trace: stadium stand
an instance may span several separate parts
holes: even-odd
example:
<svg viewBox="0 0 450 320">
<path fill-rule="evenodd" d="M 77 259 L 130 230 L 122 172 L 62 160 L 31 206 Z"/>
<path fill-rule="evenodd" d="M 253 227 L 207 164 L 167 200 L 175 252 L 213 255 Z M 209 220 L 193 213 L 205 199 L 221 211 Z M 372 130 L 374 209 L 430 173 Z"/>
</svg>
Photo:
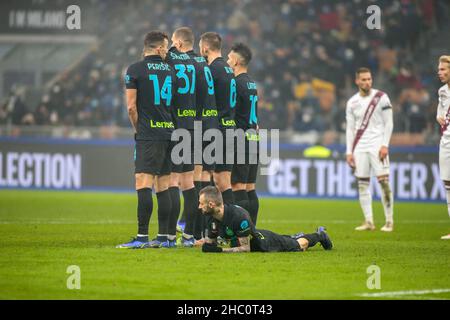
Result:
<svg viewBox="0 0 450 320">
<path fill-rule="evenodd" d="M 450 47 L 450 4 L 444 0 L 382 0 L 375 3 L 382 8 L 382 30 L 371 30 L 366 27 L 367 14 L 365 9 L 374 2 L 367 0 L 338 1 L 312 0 L 267 1 L 256 4 L 251 1 L 234 1 L 180 0 L 146 2 L 132 1 L 114 11 L 118 1 L 110 2 L 108 19 L 103 19 L 101 30 L 97 32 L 98 42 L 85 54 L 75 54 L 84 57 L 69 69 L 59 68 L 57 74 L 37 88 L 23 80 L 28 78 L 19 68 L 9 75 L 8 88 L 0 100 L 0 125 L 14 129 L 2 130 L 1 134 L 17 134 L 27 132 L 27 127 L 43 126 L 52 132 L 58 127 L 58 134 L 91 138 L 93 130 L 105 138 L 118 136 L 120 132 L 128 133 L 130 126 L 124 103 L 122 78 L 125 66 L 140 58 L 143 36 L 148 30 L 156 28 L 169 32 L 182 25 L 190 25 L 197 35 L 213 29 L 223 35 L 226 51 L 234 41 L 245 41 L 254 49 L 255 56 L 250 69 L 258 82 L 260 96 L 259 115 L 262 128 L 287 128 L 282 136 L 293 142 L 320 143 L 344 143 L 345 123 L 345 102 L 357 90 L 352 81 L 354 70 L 360 66 L 367 66 L 374 71 L 374 86 L 387 92 L 392 98 L 395 110 L 395 131 L 391 144 L 419 144 L 436 143 L 439 137 L 438 128 L 435 124 L 436 94 L 440 82 L 435 77 L 437 56 Z M 0 64 L 8 54 L 8 43 L 0 45 Z M 97 128 L 79 131 L 60 129 L 79 127 Z M 99 7 L 105 6 L 104 1 L 93 1 Z"/>
</svg>

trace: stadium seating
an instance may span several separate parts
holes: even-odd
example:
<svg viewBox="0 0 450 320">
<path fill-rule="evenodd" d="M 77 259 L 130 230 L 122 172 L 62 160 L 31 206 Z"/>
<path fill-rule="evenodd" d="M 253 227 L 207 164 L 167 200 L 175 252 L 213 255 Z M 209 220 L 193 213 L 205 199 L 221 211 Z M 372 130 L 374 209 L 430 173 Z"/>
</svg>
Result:
<svg viewBox="0 0 450 320">
<path fill-rule="evenodd" d="M 353 83 L 353 71 L 359 66 L 368 66 L 374 71 L 375 87 L 388 92 L 395 107 L 394 143 L 407 144 L 412 142 L 435 143 L 438 139 L 438 127 L 433 123 L 439 82 L 435 77 L 436 57 L 444 50 L 449 48 L 448 40 L 436 41 L 442 32 L 440 39 L 449 39 L 449 6 L 446 1 L 438 0 L 421 1 L 419 6 L 416 1 L 381 1 L 383 30 L 371 30 L 366 27 L 366 7 L 373 2 L 365 0 L 360 1 L 276 0 L 255 5 L 247 1 L 225 1 L 221 2 L 184 0 L 172 2 L 158 1 L 146 3 L 136 1 L 116 12 L 115 16 L 104 21 L 103 32 L 98 34 L 98 45 L 72 69 L 61 71 L 57 80 L 48 88 L 40 88 L 37 99 L 29 99 L 19 90 L 14 90 L 0 101 L 0 124 L 84 127 L 130 127 L 124 104 L 122 75 L 126 66 L 140 58 L 143 35 L 151 29 L 157 28 L 170 33 L 176 26 L 189 25 L 198 35 L 212 29 L 222 34 L 226 52 L 234 41 L 246 41 L 256 53 L 250 69 L 259 85 L 259 119 L 263 128 L 288 128 L 288 137 L 302 136 L 301 141 L 312 143 L 326 143 L 343 142 L 342 137 L 345 131 L 345 101 L 357 90 Z M 101 129 L 110 138 L 116 130 Z M 20 88 L 20 76 L 18 82 L 16 87 Z"/>
</svg>

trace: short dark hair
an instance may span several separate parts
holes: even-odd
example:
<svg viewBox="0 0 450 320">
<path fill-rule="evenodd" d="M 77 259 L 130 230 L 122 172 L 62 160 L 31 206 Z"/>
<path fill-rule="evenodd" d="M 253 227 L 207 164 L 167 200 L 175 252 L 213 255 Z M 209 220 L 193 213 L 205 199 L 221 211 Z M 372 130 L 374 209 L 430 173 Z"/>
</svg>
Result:
<svg viewBox="0 0 450 320">
<path fill-rule="evenodd" d="M 168 41 L 169 39 L 168 35 L 166 33 L 159 31 L 152 31 L 148 33 L 147 33 L 144 40 L 144 49 L 155 48 L 163 44 L 165 39 Z"/>
<path fill-rule="evenodd" d="M 223 200 L 222 195 L 218 188 L 214 186 L 208 186 L 204 188 L 199 192 L 199 196 L 204 195 L 206 200 L 209 202 L 210 201 L 214 202 L 217 206 L 221 206 L 223 204 Z"/>
<path fill-rule="evenodd" d="M 178 38 L 187 43 L 191 45 L 195 44 L 194 43 L 194 35 L 192 29 L 188 27 L 179 27 L 181 28 L 177 28 L 174 32 L 174 35 Z"/>
<path fill-rule="evenodd" d="M 232 46 L 231 50 L 238 54 L 242 59 L 241 60 L 241 61 L 244 66 L 248 66 L 248 65 L 252 58 L 252 52 L 250 48 L 246 45 L 242 43 L 237 43 Z"/>
<path fill-rule="evenodd" d="M 202 34 L 201 38 L 202 42 L 203 42 L 207 43 L 211 50 L 216 51 L 220 51 L 222 46 L 222 39 L 220 35 L 218 33 L 214 32 L 207 32 L 203 34 Z"/>
<path fill-rule="evenodd" d="M 365 67 L 360 67 L 362 68 L 358 68 L 355 74 L 356 77 L 360 77 L 358 76 L 362 73 L 371 73 L 371 70 L 370 69 Z"/>
</svg>

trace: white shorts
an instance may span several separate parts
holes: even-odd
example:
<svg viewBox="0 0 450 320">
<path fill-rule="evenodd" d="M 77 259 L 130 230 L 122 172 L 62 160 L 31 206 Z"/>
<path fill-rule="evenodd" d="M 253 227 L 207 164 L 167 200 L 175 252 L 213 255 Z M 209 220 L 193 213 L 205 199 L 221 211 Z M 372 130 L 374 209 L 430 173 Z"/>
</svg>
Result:
<svg viewBox="0 0 450 320">
<path fill-rule="evenodd" d="M 441 140 L 439 154 L 439 160 L 440 176 L 442 180 L 446 181 L 450 181 L 450 141 L 444 141 L 442 138 Z"/>
<path fill-rule="evenodd" d="M 379 156 L 379 148 L 375 151 L 365 152 L 355 152 L 354 154 L 355 166 L 356 164 L 355 176 L 359 178 L 368 178 L 372 176 L 372 172 L 376 177 L 390 174 L 389 155 L 382 161 L 380 161 Z"/>
</svg>

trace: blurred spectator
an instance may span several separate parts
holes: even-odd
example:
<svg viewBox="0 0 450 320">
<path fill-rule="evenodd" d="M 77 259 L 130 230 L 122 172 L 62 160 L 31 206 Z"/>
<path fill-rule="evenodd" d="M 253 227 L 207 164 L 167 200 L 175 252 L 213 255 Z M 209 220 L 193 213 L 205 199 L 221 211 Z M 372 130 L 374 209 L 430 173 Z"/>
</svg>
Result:
<svg viewBox="0 0 450 320">
<path fill-rule="evenodd" d="M 403 66 L 400 69 L 398 74 L 396 78 L 396 82 L 397 88 L 402 89 L 412 88 L 415 89 L 420 89 L 422 86 L 419 80 L 413 71 L 411 63 L 407 65 Z"/>
<path fill-rule="evenodd" d="M 323 132 L 325 128 L 325 124 L 322 118 L 318 99 L 313 94 L 312 90 L 308 90 L 306 94 L 298 103 L 292 101 L 288 106 L 291 113 L 292 125 L 291 123 L 293 129 L 299 132 L 305 132 L 314 131 Z"/>
<path fill-rule="evenodd" d="M 400 131 L 404 132 L 413 133 L 421 133 L 426 128 L 427 114 L 426 110 L 429 103 L 430 98 L 428 93 L 424 90 L 419 90 L 409 89 L 404 91 L 403 91 L 399 101 L 401 113 L 403 116 L 399 118 L 399 127 Z"/>
<path fill-rule="evenodd" d="M 1 109 L 0 114 L 0 121 L 5 124 L 20 125 L 24 125 L 33 124 L 34 121 L 32 113 L 29 112 L 27 107 L 24 102 L 25 91 L 25 87 L 14 87 L 10 95 Z"/>
</svg>

